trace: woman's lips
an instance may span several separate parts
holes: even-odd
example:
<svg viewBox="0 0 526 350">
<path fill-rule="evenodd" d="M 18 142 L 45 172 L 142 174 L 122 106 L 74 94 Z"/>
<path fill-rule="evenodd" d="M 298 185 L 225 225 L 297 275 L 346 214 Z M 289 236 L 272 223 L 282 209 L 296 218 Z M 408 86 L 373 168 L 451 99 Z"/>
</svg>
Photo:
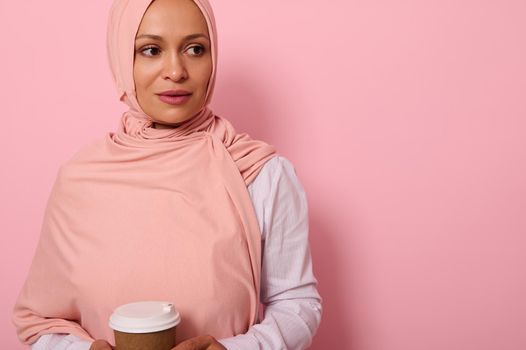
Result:
<svg viewBox="0 0 526 350">
<path fill-rule="evenodd" d="M 159 95 L 160 100 L 168 104 L 173 105 L 180 105 L 185 103 L 190 99 L 191 95 L 192 94 L 187 94 L 189 95 L 176 95 L 178 96 L 170 95 Z"/>
</svg>

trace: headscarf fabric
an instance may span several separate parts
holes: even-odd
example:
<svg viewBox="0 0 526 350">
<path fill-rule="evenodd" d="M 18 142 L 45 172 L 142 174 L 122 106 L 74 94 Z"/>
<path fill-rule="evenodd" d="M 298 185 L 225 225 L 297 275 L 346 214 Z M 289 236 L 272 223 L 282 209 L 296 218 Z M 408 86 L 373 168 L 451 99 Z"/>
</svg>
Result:
<svg viewBox="0 0 526 350">
<path fill-rule="evenodd" d="M 107 42 L 110 67 L 117 86 L 119 99 L 130 107 L 121 117 L 118 131 L 112 132 L 84 147 L 60 167 L 47 203 L 37 248 L 27 277 L 14 307 L 12 319 L 22 344 L 33 344 L 41 335 L 51 333 L 70 333 L 87 340 L 104 339 L 114 345 L 113 331 L 108 324 L 109 316 L 116 307 L 129 302 L 153 300 L 172 301 L 182 317 L 177 333 L 177 342 L 203 334 L 209 334 L 219 338 L 245 333 L 258 319 L 261 266 L 261 234 L 247 188 L 267 161 L 277 153 L 273 147 L 236 131 L 227 120 L 216 115 L 208 107 L 214 88 L 217 63 L 217 32 L 212 8 L 207 0 L 194 0 L 206 19 L 212 46 L 213 71 L 209 81 L 205 104 L 201 110 L 177 128 L 153 129 L 153 119 L 144 113 L 137 102 L 133 78 L 134 39 L 141 19 L 152 0 L 115 0 L 109 13 Z"/>
</svg>

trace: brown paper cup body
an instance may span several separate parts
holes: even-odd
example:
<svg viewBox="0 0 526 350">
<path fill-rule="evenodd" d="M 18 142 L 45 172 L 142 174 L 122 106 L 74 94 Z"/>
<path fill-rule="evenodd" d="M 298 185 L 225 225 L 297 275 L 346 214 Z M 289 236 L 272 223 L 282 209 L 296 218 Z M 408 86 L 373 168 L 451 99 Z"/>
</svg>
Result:
<svg viewBox="0 0 526 350">
<path fill-rule="evenodd" d="M 127 333 L 114 330 L 116 346 L 116 350 L 171 350 L 175 345 L 176 327 L 173 327 L 166 330 L 148 333 Z"/>
</svg>

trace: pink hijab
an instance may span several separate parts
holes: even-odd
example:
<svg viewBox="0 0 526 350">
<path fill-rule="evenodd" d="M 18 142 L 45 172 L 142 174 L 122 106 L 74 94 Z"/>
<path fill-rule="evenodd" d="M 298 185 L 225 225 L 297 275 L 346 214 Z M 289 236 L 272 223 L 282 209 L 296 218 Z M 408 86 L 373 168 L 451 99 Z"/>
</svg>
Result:
<svg viewBox="0 0 526 350">
<path fill-rule="evenodd" d="M 227 120 L 215 115 L 208 107 L 214 88 L 217 59 L 217 36 L 213 12 L 207 0 L 194 0 L 205 16 L 212 44 L 213 69 L 207 90 L 206 103 L 198 113 L 179 127 L 170 129 L 152 129 L 152 119 L 143 112 L 136 99 L 133 78 L 134 39 L 143 15 L 152 0 L 116 0 L 111 10 L 108 25 L 108 56 L 120 99 L 131 108 L 122 115 L 118 132 L 111 133 L 80 150 L 60 168 L 47 204 L 38 245 L 27 277 L 15 305 L 12 319 L 21 343 L 32 344 L 42 335 L 49 333 L 70 333 L 87 340 L 104 339 L 114 345 L 113 331 L 108 326 L 109 316 L 117 306 L 134 301 L 157 300 L 172 301 L 180 312 L 182 320 L 178 328 L 177 342 L 198 335 L 209 334 L 221 339 L 243 333 L 258 320 L 261 259 L 261 235 L 246 186 L 257 176 L 266 161 L 275 155 L 274 148 L 245 134 L 238 134 Z"/>
</svg>

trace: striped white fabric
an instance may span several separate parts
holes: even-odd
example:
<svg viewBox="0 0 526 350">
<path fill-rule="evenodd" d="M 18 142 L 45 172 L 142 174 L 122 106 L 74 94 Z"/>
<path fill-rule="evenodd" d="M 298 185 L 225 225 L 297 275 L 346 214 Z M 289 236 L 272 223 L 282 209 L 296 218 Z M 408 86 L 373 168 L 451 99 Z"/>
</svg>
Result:
<svg viewBox="0 0 526 350">
<path fill-rule="evenodd" d="M 308 208 L 306 194 L 296 175 L 294 167 L 285 157 L 276 156 L 266 163 L 256 178 L 248 187 L 262 234 L 263 253 L 262 260 L 261 301 L 265 308 L 264 316 L 260 323 L 254 325 L 245 334 L 218 340 L 229 350 L 303 350 L 309 346 L 320 324 L 322 311 L 321 298 L 316 288 L 317 282 L 313 274 L 311 257 L 308 239 Z M 32 345 L 31 350 L 89 350 L 91 343 L 72 335 L 56 333 L 43 335 Z"/>
</svg>

